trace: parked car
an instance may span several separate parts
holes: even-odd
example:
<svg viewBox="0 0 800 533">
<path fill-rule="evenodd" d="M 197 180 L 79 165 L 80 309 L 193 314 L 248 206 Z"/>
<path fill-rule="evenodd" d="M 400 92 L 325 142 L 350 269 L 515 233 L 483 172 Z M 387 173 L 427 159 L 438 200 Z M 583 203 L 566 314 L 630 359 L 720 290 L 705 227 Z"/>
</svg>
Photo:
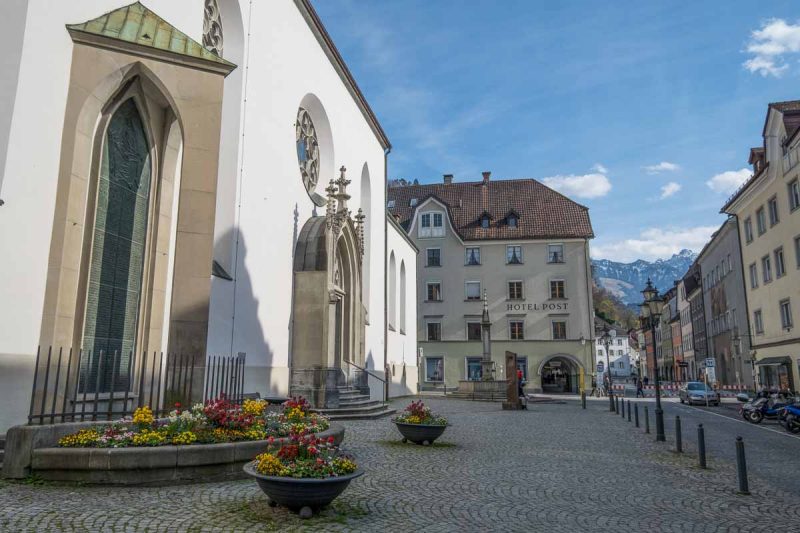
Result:
<svg viewBox="0 0 800 533">
<path fill-rule="evenodd" d="M 702 382 L 688 382 L 679 389 L 679 398 L 681 403 L 688 403 L 689 405 L 698 404 L 720 405 L 720 394 Z"/>
</svg>

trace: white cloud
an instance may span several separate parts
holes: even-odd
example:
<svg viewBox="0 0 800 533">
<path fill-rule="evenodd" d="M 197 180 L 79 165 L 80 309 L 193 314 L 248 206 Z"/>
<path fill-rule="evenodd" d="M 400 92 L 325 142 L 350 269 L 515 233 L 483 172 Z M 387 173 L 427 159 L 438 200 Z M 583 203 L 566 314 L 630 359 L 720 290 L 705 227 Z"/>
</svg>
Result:
<svg viewBox="0 0 800 533">
<path fill-rule="evenodd" d="M 562 193 L 567 196 L 572 197 L 588 199 L 602 197 L 608 194 L 612 187 L 610 182 L 606 175 L 598 172 L 581 175 L 561 175 L 543 178 L 542 182 L 546 185 Z"/>
<path fill-rule="evenodd" d="M 640 232 L 639 236 L 605 244 L 592 245 L 591 256 L 595 258 L 603 258 L 623 262 L 630 262 L 640 259 L 651 261 L 660 258 L 666 259 L 684 249 L 688 249 L 698 253 L 709 240 L 711 236 L 718 228 L 717 226 L 700 226 L 688 228 L 648 228 Z"/>
<path fill-rule="evenodd" d="M 603 165 L 599 163 L 594 164 L 591 169 L 593 172 L 597 172 L 601 174 L 607 174 L 608 172 L 608 168 Z"/>
<path fill-rule="evenodd" d="M 670 182 L 665 185 L 661 187 L 661 192 L 660 199 L 664 199 L 674 195 L 681 190 L 682 186 L 678 183 L 674 182 Z"/>
<path fill-rule="evenodd" d="M 737 190 L 751 175 L 751 170 L 747 167 L 733 171 L 727 171 L 717 174 L 707 181 L 706 180 L 706 185 L 715 192 L 720 193 L 725 193 L 730 194 Z"/>
<path fill-rule="evenodd" d="M 785 55 L 800 52 L 800 24 L 790 24 L 782 19 L 769 19 L 762 25 L 761 29 L 753 31 L 746 51 L 754 56 L 744 62 L 743 66 L 752 73 L 757 73 L 765 77 L 770 76 L 779 77 L 789 68 L 784 58 Z"/>
<path fill-rule="evenodd" d="M 661 172 L 671 172 L 679 170 L 680 166 L 674 163 L 663 161 L 657 164 L 645 166 L 642 168 L 649 174 L 657 174 Z"/>
</svg>

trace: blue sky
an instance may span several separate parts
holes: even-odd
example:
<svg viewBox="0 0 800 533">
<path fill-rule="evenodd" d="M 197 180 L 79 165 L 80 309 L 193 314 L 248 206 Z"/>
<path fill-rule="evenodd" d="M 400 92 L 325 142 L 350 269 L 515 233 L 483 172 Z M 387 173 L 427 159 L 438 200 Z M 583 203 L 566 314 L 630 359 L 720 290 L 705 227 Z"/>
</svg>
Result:
<svg viewBox="0 0 800 533">
<path fill-rule="evenodd" d="M 418 0 L 315 0 L 315 6 L 394 146 L 389 158 L 389 177 L 435 182 L 446 172 L 465 182 L 480 179 L 480 171 L 490 170 L 494 179 L 529 177 L 540 179 L 589 207 L 595 231 L 592 256 L 626 261 L 667 257 L 685 247 L 698 251 L 723 218 L 718 210 L 737 184 L 747 177 L 748 148 L 760 145 L 767 102 L 800 99 L 800 10 L 790 1 L 657 2 Z"/>
</svg>

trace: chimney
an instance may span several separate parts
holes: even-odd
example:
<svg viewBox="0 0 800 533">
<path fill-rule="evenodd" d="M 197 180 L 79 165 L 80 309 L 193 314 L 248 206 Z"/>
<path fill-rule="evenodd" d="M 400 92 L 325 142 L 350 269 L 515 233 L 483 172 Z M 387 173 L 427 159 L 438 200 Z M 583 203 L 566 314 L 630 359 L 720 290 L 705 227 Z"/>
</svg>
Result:
<svg viewBox="0 0 800 533">
<path fill-rule="evenodd" d="M 452 184 L 453 178 L 453 174 L 444 174 L 443 177 L 443 183 L 447 185 Z"/>
<path fill-rule="evenodd" d="M 483 173 L 482 171 L 483 183 L 484 184 L 488 184 L 488 183 L 490 179 L 491 172 L 489 171 L 484 171 Z"/>
</svg>

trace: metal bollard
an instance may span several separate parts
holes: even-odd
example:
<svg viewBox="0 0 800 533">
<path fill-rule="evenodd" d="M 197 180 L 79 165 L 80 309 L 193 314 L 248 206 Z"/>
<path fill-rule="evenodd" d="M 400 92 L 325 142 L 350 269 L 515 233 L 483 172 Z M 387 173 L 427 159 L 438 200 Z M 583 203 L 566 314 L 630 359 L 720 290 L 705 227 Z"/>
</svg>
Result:
<svg viewBox="0 0 800 533">
<path fill-rule="evenodd" d="M 736 449 L 737 471 L 739 488 L 738 493 L 742 495 L 750 495 L 747 476 L 746 460 L 745 457 L 744 444 L 741 436 L 736 436 Z"/>
<path fill-rule="evenodd" d="M 627 413 L 627 421 L 630 422 L 631 422 L 631 402 L 632 401 L 628 400 Z"/>
<path fill-rule="evenodd" d="M 634 404 L 635 414 L 634 419 L 635 417 L 635 427 L 638 428 L 640 427 L 639 420 L 639 415 L 638 402 Z"/>
<path fill-rule="evenodd" d="M 586 395 L 585 391 L 581 391 L 581 399 L 582 409 L 586 409 Z"/>
<path fill-rule="evenodd" d="M 645 427 L 645 433 L 648 434 L 650 433 L 650 428 L 649 417 L 648 406 L 644 407 Z"/>
<path fill-rule="evenodd" d="M 704 435 L 704 429 L 702 424 L 699 424 L 697 429 L 698 439 L 698 454 L 699 466 L 702 470 L 707 468 L 706 459 L 706 455 Z"/>
<path fill-rule="evenodd" d="M 675 429 L 676 451 L 678 453 L 682 453 L 682 442 L 681 423 L 680 416 L 675 416 Z"/>
<path fill-rule="evenodd" d="M 625 400 L 623 397 L 620 403 L 621 403 L 621 408 L 620 415 L 624 420 L 625 414 Z"/>
</svg>

